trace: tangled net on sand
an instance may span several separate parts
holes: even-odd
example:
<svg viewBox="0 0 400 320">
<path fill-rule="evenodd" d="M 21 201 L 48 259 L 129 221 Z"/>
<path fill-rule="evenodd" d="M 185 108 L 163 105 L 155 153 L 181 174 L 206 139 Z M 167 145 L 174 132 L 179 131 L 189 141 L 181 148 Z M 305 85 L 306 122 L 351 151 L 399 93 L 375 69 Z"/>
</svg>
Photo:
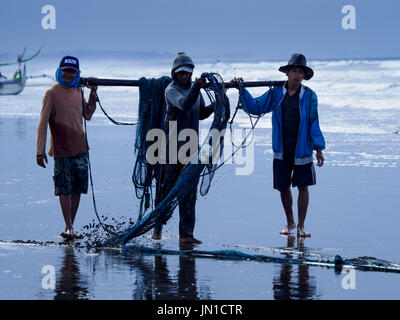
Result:
<svg viewBox="0 0 400 320">
<path fill-rule="evenodd" d="M 124 217 L 125 216 L 107 218 L 109 217 L 102 215 L 102 223 L 94 219 L 89 223 L 83 226 L 81 233 L 83 236 L 83 240 L 81 241 L 81 245 L 89 249 L 94 248 L 104 247 L 105 242 L 110 238 L 108 233 L 104 231 L 104 226 L 108 230 L 116 234 L 120 233 L 130 227 L 134 225 L 134 221 L 130 218 Z"/>
</svg>

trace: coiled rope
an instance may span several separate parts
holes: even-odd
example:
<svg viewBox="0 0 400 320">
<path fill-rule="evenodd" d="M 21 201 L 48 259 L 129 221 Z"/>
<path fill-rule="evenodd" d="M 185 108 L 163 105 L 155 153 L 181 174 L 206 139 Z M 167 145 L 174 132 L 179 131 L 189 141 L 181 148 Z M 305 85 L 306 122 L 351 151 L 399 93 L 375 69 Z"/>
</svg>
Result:
<svg viewBox="0 0 400 320">
<path fill-rule="evenodd" d="M 226 95 L 223 79 L 217 73 L 203 73 L 202 77 L 206 78 L 211 85 L 207 87 L 206 92 L 215 109 L 213 122 L 198 154 L 198 163 L 189 163 L 182 172 L 176 184 L 164 200 L 155 209 L 152 192 L 154 179 L 157 187 L 160 182 L 160 165 L 150 165 L 146 159 L 146 153 L 149 143 L 146 139 L 148 131 L 155 128 L 163 129 L 163 121 L 166 111 L 164 91 L 172 79 L 168 77 L 163 77 L 159 79 L 152 79 L 140 78 L 139 83 L 139 111 L 138 122 L 134 123 L 120 122 L 110 117 L 103 107 L 97 94 L 96 99 L 105 116 L 115 125 L 137 125 L 136 135 L 134 148 L 136 157 L 132 178 L 137 198 L 140 199 L 140 208 L 138 218 L 134 226 L 119 234 L 113 231 L 101 221 L 96 205 L 90 161 L 89 162 L 89 173 L 94 209 L 97 218 L 103 229 L 114 237 L 108 240 L 114 244 L 119 242 L 126 243 L 131 239 L 147 232 L 157 224 L 165 223 L 172 215 L 173 211 L 179 202 L 191 188 L 193 183 L 201 176 L 200 192 L 203 196 L 208 193 L 215 172 L 241 149 L 247 147 L 254 138 L 254 130 L 260 118 L 265 115 L 253 116 L 248 114 L 251 124 L 250 132 L 246 136 L 240 145 L 235 145 L 232 136 L 232 124 L 239 109 L 244 109 L 239 98 L 234 115 L 230 121 L 230 109 L 229 100 Z M 229 120 L 231 143 L 236 148 L 229 157 L 219 164 L 215 163 L 215 155 L 219 154 L 219 158 L 223 152 L 223 135 L 217 145 L 212 140 L 212 130 L 216 128 L 220 132 L 225 129 Z M 212 152 L 207 153 L 210 161 L 203 163 L 199 160 L 204 156 L 200 155 L 205 149 Z M 238 82 L 239 96 L 244 88 Z M 144 215 L 151 206 L 152 211 Z M 86 120 L 85 122 L 85 131 L 87 140 Z M 247 143 L 250 134 L 252 134 L 251 140 Z M 84 102 L 82 89 L 82 104 Z"/>
<path fill-rule="evenodd" d="M 179 203 L 179 200 L 185 197 L 188 191 L 193 188 L 194 184 L 204 169 L 206 165 L 200 161 L 200 153 L 203 148 L 211 148 L 210 159 L 218 150 L 212 148 L 212 136 L 210 132 L 214 129 L 221 130 L 225 129 L 230 116 L 229 102 L 226 98 L 225 93 L 216 76 L 210 73 L 203 73 L 202 76 L 206 78 L 210 83 L 213 94 L 214 106 L 214 118 L 210 128 L 209 132 L 200 149 L 197 163 L 189 162 L 182 171 L 175 185 L 164 199 L 150 212 L 138 219 L 134 225 L 123 232 L 119 235 L 111 238 L 105 243 L 108 245 L 116 245 L 120 244 L 125 245 L 129 240 L 145 233 L 151 229 L 157 224 L 165 224 L 172 215 L 174 210 Z"/>
</svg>

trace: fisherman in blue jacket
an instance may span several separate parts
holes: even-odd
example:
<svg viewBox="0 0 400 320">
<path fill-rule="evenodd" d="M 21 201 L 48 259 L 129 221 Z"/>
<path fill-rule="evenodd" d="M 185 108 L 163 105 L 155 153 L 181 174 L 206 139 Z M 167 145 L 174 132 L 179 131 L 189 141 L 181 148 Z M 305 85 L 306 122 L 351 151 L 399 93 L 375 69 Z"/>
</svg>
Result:
<svg viewBox="0 0 400 320">
<path fill-rule="evenodd" d="M 321 167 L 324 163 L 324 157 L 322 151 L 325 147 L 325 141 L 319 125 L 318 112 L 318 101 L 315 92 L 302 84 L 303 79 L 308 80 L 312 78 L 314 72 L 307 64 L 305 56 L 301 54 L 293 54 L 287 65 L 280 67 L 279 70 L 287 75 L 287 80 L 284 85 L 272 88 L 258 98 L 253 98 L 245 88 L 241 89 L 239 98 L 245 111 L 253 115 L 262 115 L 272 111 L 272 146 L 274 154 L 273 165 L 273 187 L 280 191 L 281 199 L 287 219 L 287 223 L 285 227 L 280 233 L 288 236 L 296 226 L 293 215 L 292 207 L 293 201 L 290 185 L 299 189 L 298 201 L 298 213 L 297 236 L 302 237 L 311 237 L 310 233 L 305 232 L 304 226 L 309 200 L 308 186 L 316 185 L 316 176 L 313 161 L 313 151 L 316 151 L 317 166 Z M 234 82 L 243 82 L 243 78 L 234 78 Z"/>
</svg>

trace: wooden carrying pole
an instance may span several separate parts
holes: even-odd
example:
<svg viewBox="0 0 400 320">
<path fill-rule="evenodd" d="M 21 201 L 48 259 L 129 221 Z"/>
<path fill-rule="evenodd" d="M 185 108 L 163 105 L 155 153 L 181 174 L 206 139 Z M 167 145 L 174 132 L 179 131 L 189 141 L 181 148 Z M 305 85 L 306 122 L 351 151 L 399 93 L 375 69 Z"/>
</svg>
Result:
<svg viewBox="0 0 400 320">
<path fill-rule="evenodd" d="M 139 80 L 132 80 L 112 79 L 90 78 L 80 78 L 80 85 L 86 85 L 86 84 L 90 85 L 103 86 L 128 86 L 139 87 Z M 262 87 L 279 86 L 283 85 L 286 81 L 250 81 L 246 82 L 241 83 L 243 87 Z M 233 82 L 225 82 L 224 85 L 225 88 L 238 88 L 237 84 Z M 206 87 L 210 86 L 207 82 Z"/>
</svg>

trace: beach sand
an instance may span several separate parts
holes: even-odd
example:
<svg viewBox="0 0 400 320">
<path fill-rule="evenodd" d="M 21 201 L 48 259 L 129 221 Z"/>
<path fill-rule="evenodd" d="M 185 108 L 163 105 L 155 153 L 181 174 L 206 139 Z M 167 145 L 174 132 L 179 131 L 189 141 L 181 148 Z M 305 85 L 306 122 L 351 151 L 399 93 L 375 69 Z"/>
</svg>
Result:
<svg viewBox="0 0 400 320">
<path fill-rule="evenodd" d="M 270 142 L 271 129 L 256 129 L 256 143 L 254 151 L 254 172 L 249 175 L 235 175 L 236 164 L 227 164 L 217 171 L 208 195 L 197 199 L 195 236 L 204 242 L 196 248 L 205 250 L 234 249 L 241 250 L 245 246 L 280 248 L 292 247 L 333 256 L 338 254 L 346 258 L 368 256 L 399 262 L 400 252 L 397 229 L 400 221 L 399 215 L 398 158 L 379 162 L 346 161 L 350 156 L 338 156 L 338 151 L 354 152 L 354 157 L 363 152 L 362 137 L 346 137 L 341 146 L 339 138 L 325 153 L 326 163 L 322 168 L 317 168 L 317 185 L 310 188 L 310 202 L 305 229 L 313 235 L 303 241 L 278 235 L 286 223 L 278 192 L 272 189 L 272 156 Z M 342 285 L 343 275 L 336 275 L 332 269 L 320 267 L 298 266 L 246 261 L 227 261 L 170 256 L 135 255 L 128 257 L 114 251 L 89 252 L 69 247 L 45 247 L 1 243 L 0 248 L 0 299 L 42 299 L 65 298 L 114 299 L 278 299 L 282 298 L 309 299 L 398 299 L 400 295 L 400 277 L 393 274 L 356 271 L 356 289 L 345 290 Z M 38 118 L 3 116 L 0 120 L 1 167 L 0 172 L 0 240 L 62 241 L 59 235 L 64 225 L 57 198 L 53 194 L 53 159 L 49 159 L 48 169 L 37 167 L 35 160 L 35 134 Z M 131 179 L 134 162 L 133 147 L 135 128 L 110 125 L 104 118 L 98 117 L 87 123 L 90 153 L 97 205 L 102 216 L 136 218 L 138 213 L 138 204 Z M 178 249 L 178 215 L 177 211 L 164 229 L 162 241 L 152 241 L 149 234 L 142 236 L 137 242 L 174 249 Z M 74 228 L 78 231 L 95 218 L 90 190 L 82 199 Z M 57 278 L 55 289 L 44 289 L 42 267 L 50 264 L 55 267 Z M 295 217 L 297 221 L 297 190 L 293 189 Z M 368 148 L 375 148 L 380 143 L 370 140 Z M 353 146 L 346 144 L 351 139 L 356 140 Z M 326 134 L 327 145 L 333 134 Z M 393 134 L 386 139 L 399 139 Z"/>
</svg>

